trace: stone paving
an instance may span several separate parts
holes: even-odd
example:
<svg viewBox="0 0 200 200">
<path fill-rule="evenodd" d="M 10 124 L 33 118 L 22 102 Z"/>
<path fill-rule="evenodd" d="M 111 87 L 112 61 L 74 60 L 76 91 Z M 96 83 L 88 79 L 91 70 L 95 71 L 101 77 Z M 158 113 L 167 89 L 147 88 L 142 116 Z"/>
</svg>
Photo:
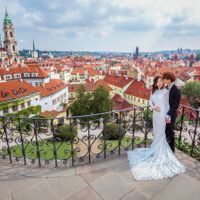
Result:
<svg viewBox="0 0 200 200">
<path fill-rule="evenodd" d="M 168 179 L 149 181 L 135 181 L 129 168 L 126 155 L 123 155 L 114 159 L 99 161 L 95 163 L 69 168 L 53 168 L 47 167 L 37 168 L 37 166 L 27 165 L 29 166 L 20 166 L 20 164 L 15 164 L 11 165 L 4 162 L 6 161 L 0 161 L 0 200 L 71 200 L 99 200 L 103 199 L 110 200 L 179 200 L 200 200 L 200 162 L 195 160 L 189 156 L 177 150 L 176 155 L 186 167 L 187 169 L 186 173 Z"/>
</svg>

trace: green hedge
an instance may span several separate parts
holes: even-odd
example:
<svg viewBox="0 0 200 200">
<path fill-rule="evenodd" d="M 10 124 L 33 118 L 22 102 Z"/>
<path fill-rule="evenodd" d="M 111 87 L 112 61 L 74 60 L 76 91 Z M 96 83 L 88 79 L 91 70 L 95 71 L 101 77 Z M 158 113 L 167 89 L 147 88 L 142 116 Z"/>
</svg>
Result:
<svg viewBox="0 0 200 200">
<path fill-rule="evenodd" d="M 123 127 L 119 127 L 119 125 L 115 123 L 111 122 L 112 123 L 108 123 L 104 129 L 103 132 L 105 139 L 110 140 L 118 140 L 120 135 L 121 135 L 121 138 L 125 135 L 126 131 Z"/>
<path fill-rule="evenodd" d="M 66 141 L 67 139 L 67 141 L 72 139 L 72 140 L 77 136 L 78 132 L 76 127 L 74 126 L 71 127 L 71 131 L 70 128 L 70 126 L 66 125 L 62 125 L 58 127 L 55 130 L 55 138 L 60 140 L 62 141 Z"/>
</svg>

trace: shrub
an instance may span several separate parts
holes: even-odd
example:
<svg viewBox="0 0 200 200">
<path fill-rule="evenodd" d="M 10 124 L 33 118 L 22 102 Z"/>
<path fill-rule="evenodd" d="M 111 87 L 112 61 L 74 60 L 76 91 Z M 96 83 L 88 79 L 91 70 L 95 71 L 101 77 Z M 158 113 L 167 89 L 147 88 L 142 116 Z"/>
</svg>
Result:
<svg viewBox="0 0 200 200">
<path fill-rule="evenodd" d="M 62 141 L 66 141 L 67 139 L 67 141 L 72 139 L 72 140 L 76 137 L 78 132 L 77 133 L 77 129 L 74 125 L 71 129 L 70 131 L 70 127 L 67 125 L 62 125 L 58 127 L 55 130 L 55 138 L 60 140 Z"/>
<path fill-rule="evenodd" d="M 118 124 L 111 122 L 113 123 L 108 123 L 104 129 L 104 138 L 110 140 L 118 140 L 119 138 L 119 131 L 121 131 L 121 139 L 125 134 L 126 132 L 124 128 L 122 127 L 120 127 L 119 129 Z"/>
</svg>

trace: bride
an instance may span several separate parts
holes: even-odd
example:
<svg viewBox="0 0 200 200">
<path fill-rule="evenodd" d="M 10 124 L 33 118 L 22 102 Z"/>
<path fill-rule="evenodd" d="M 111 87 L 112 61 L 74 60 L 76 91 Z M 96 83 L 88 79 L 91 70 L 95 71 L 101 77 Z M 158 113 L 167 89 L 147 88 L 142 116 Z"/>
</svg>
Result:
<svg viewBox="0 0 200 200">
<path fill-rule="evenodd" d="M 153 134 L 154 138 L 150 148 L 139 148 L 132 151 L 128 151 L 128 158 L 131 170 L 133 175 L 136 180 L 145 180 L 160 179 L 170 177 L 185 172 L 185 168 L 176 158 L 170 147 L 167 142 L 166 138 L 165 129 L 166 125 L 165 118 L 167 113 L 169 109 L 168 90 L 163 87 L 163 82 L 162 77 L 159 76 L 154 78 L 154 82 L 151 96 L 149 102 L 150 106 L 153 110 Z"/>
</svg>

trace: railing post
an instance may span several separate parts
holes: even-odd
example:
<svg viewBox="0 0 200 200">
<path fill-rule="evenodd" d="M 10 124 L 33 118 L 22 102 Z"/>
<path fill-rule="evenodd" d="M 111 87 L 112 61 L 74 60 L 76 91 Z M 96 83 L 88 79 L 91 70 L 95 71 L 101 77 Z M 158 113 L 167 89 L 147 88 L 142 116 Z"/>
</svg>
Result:
<svg viewBox="0 0 200 200">
<path fill-rule="evenodd" d="M 195 122 L 194 137 L 193 135 L 192 144 L 192 148 L 190 154 L 192 156 L 194 150 L 196 137 L 197 131 L 198 122 L 199 118 L 199 111 L 200 110 L 196 111 L 196 115 L 197 115 Z"/>
<path fill-rule="evenodd" d="M 20 118 L 18 118 L 18 124 L 19 128 L 20 138 L 22 145 L 22 153 L 24 161 L 24 165 L 26 165 L 26 156 L 25 152 L 24 141 L 22 131 L 21 125 Z"/>
<path fill-rule="evenodd" d="M 122 117 L 121 116 L 121 112 L 120 110 L 119 123 L 118 136 L 119 136 L 118 141 L 118 155 L 122 154 L 121 153 L 121 142 L 122 136 L 121 138 L 122 134 L 123 133 L 121 133 L 123 129 L 121 129 Z"/>
<path fill-rule="evenodd" d="M 74 149 L 73 145 L 74 137 L 73 133 L 72 120 L 70 116 L 69 120 L 70 126 L 70 136 L 71 136 L 70 140 L 71 150 L 72 162 L 72 166 L 74 166 Z"/>
<path fill-rule="evenodd" d="M 105 114 L 103 117 L 103 133 L 102 131 L 103 137 L 103 147 L 104 155 L 104 159 L 106 159 L 107 154 L 106 149 L 107 151 L 106 137 L 106 133 L 107 121 L 107 117 Z"/>
<path fill-rule="evenodd" d="M 134 107 L 133 119 L 132 126 L 132 151 L 134 149 L 135 143 L 135 132 L 136 118 L 136 111 Z"/>
<path fill-rule="evenodd" d="M 181 124 L 179 137 L 178 142 L 178 146 L 180 147 L 182 136 L 183 123 L 184 117 L 184 113 L 185 109 L 183 106 L 181 117 Z"/>
<path fill-rule="evenodd" d="M 55 161 L 55 165 L 57 168 L 58 165 L 57 160 L 57 156 L 56 141 L 55 128 L 53 123 L 53 119 L 51 119 L 51 129 L 53 137 L 53 150 Z"/>
<path fill-rule="evenodd" d="M 87 123 L 88 137 L 88 151 L 89 159 L 89 163 L 91 163 L 91 149 L 90 136 L 90 127 L 89 118 L 87 118 Z"/>
<path fill-rule="evenodd" d="M 8 150 L 8 152 L 10 163 L 12 163 L 12 159 L 11 154 L 9 142 L 7 130 L 7 128 L 5 124 L 5 117 L 3 117 L 3 126 L 5 137 Z"/>
<path fill-rule="evenodd" d="M 41 163 L 40 152 L 38 138 L 37 126 L 36 119 L 34 119 L 34 133 L 36 141 L 37 155 L 39 166 L 40 167 L 41 167 Z"/>
</svg>

